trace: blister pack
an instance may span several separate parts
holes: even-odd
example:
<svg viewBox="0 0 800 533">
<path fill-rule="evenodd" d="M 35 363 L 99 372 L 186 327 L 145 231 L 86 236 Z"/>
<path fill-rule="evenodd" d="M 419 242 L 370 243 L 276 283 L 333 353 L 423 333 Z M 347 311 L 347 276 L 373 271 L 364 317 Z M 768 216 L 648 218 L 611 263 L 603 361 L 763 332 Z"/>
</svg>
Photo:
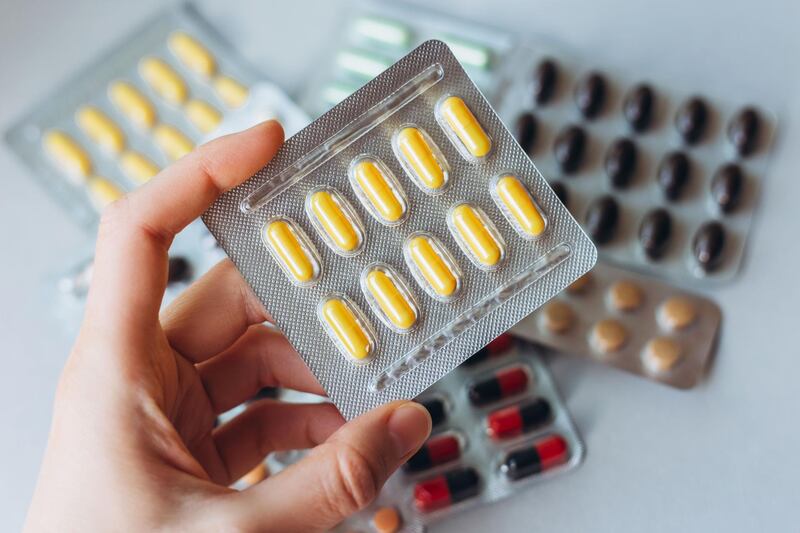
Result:
<svg viewBox="0 0 800 533">
<path fill-rule="evenodd" d="M 272 162 L 246 182 L 221 196 L 202 218 L 346 419 L 392 400 L 416 396 L 496 336 L 508 329 L 591 268 L 597 251 L 502 123 L 443 42 L 429 40 L 285 143 Z"/>
<path fill-rule="evenodd" d="M 417 6 L 375 1 L 362 1 L 356 3 L 342 24 L 343 29 L 333 55 L 310 85 L 301 101 L 305 109 L 316 115 L 323 113 L 351 94 L 362 85 L 386 69 L 395 61 L 426 40 L 433 39 L 444 41 L 486 97 L 493 103 L 501 87 L 507 66 L 518 41 L 512 33 L 439 13 Z"/>
<path fill-rule="evenodd" d="M 680 282 L 705 284 L 732 279 L 738 270 L 766 171 L 771 142 L 776 126 L 776 115 L 758 106 L 725 100 L 730 96 L 699 95 L 676 88 L 676 79 L 659 85 L 642 80 L 643 73 L 597 69 L 550 44 L 536 41 L 519 55 L 517 74 L 498 106 L 497 111 L 598 246 L 601 258 Z"/>
<path fill-rule="evenodd" d="M 575 282 L 562 293 L 510 330 L 513 334 L 569 354 L 581 355 L 678 388 L 691 388 L 702 378 L 714 352 L 721 321 L 721 311 L 714 302 L 700 295 L 680 290 L 657 280 L 600 262 L 593 270 Z"/>
<path fill-rule="evenodd" d="M 43 182 L 44 187 L 86 227 L 93 229 L 104 206 L 151 178 L 162 168 L 192 150 L 197 143 L 217 134 L 221 124 L 224 131 L 247 124 L 241 117 L 279 118 L 289 133 L 307 125 L 307 116 L 273 85 L 261 82 L 253 86 L 261 77 L 240 58 L 192 7 L 185 5 L 157 15 L 94 63 L 84 69 L 21 119 L 7 133 L 7 143 Z"/>
<path fill-rule="evenodd" d="M 422 531 L 427 524 L 480 505 L 489 504 L 514 495 L 530 486 L 552 479 L 577 467 L 584 457 L 585 447 L 541 356 L 541 349 L 504 333 L 416 399 L 429 410 L 433 423 L 432 435 L 422 448 L 396 473 L 390 478 L 374 502 L 367 508 L 344 521 L 334 531 L 374 531 L 385 533 Z M 277 472 L 303 457 L 303 452 L 281 452 L 270 455 L 266 462 L 270 472 Z M 248 480 L 256 481 L 263 467 L 259 467 Z"/>
</svg>

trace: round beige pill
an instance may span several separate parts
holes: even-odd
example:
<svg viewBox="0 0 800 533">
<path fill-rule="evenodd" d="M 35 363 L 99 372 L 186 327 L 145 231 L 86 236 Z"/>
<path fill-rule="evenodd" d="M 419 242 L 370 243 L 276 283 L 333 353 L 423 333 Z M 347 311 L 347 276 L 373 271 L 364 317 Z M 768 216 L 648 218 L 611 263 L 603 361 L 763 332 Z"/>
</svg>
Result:
<svg viewBox="0 0 800 533">
<path fill-rule="evenodd" d="M 552 300 L 545 305 L 542 309 L 539 318 L 541 326 L 548 332 L 556 334 L 562 334 L 569 330 L 575 320 L 575 314 L 571 306 L 565 302 L 558 300 Z"/>
<path fill-rule="evenodd" d="M 657 337 L 650 340 L 646 345 L 642 354 L 644 367 L 650 372 L 656 374 L 662 374 L 671 371 L 683 359 L 683 350 L 680 344 L 674 339 L 667 337 Z"/>
<path fill-rule="evenodd" d="M 612 284 L 608 291 L 608 302 L 612 309 L 623 312 L 631 312 L 641 307 L 644 297 L 642 290 L 639 285 L 633 282 L 625 280 L 621 280 Z"/>
<path fill-rule="evenodd" d="M 401 523 L 401 519 L 397 510 L 392 507 L 382 507 L 375 512 L 372 519 L 372 524 L 376 532 L 381 533 L 395 533 L 400 529 Z"/>
<path fill-rule="evenodd" d="M 689 298 L 681 296 L 676 296 L 666 299 L 659 307 L 657 313 L 657 318 L 660 324 L 666 329 L 672 331 L 683 329 L 694 323 L 697 317 L 697 309 L 694 303 Z"/>
<path fill-rule="evenodd" d="M 628 334 L 625 328 L 619 321 L 612 319 L 605 319 L 596 323 L 591 330 L 590 339 L 590 343 L 594 349 L 603 354 L 607 354 L 615 352 L 622 348 L 627 340 Z"/>
<path fill-rule="evenodd" d="M 591 284 L 592 278 L 591 272 L 588 272 L 576 280 L 566 288 L 566 291 L 571 294 L 578 294 L 584 292 L 588 287 Z"/>
</svg>

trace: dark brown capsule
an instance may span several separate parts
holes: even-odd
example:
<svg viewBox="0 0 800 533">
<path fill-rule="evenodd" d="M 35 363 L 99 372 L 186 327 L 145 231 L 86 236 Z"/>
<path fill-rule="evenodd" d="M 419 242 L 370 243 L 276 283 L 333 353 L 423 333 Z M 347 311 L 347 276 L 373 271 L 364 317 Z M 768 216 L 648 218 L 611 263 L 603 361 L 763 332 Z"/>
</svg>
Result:
<svg viewBox="0 0 800 533">
<path fill-rule="evenodd" d="M 583 116 L 588 119 L 592 119 L 596 117 L 602 109 L 605 100 L 606 86 L 606 81 L 600 73 L 595 72 L 591 72 L 577 82 L 574 94 L 576 105 Z"/>
<path fill-rule="evenodd" d="M 550 59 L 544 59 L 539 63 L 534 71 L 531 85 L 531 89 L 534 102 L 539 106 L 544 105 L 550 101 L 555 92 L 558 74 L 558 69 L 556 63 Z"/>
<path fill-rule="evenodd" d="M 567 125 L 557 136 L 554 143 L 554 155 L 563 172 L 568 173 L 575 172 L 579 167 L 584 155 L 587 138 L 585 131 L 580 126 L 574 125 Z"/>
<path fill-rule="evenodd" d="M 517 119 L 514 130 L 514 135 L 517 141 L 526 153 L 530 154 L 532 153 L 536 138 L 538 129 L 538 123 L 536 118 L 531 112 L 523 112 Z"/>
<path fill-rule="evenodd" d="M 191 263 L 185 258 L 181 256 L 176 256 L 172 257 L 169 257 L 168 264 L 168 284 L 186 281 L 190 280 L 192 273 Z"/>
<path fill-rule="evenodd" d="M 749 155 L 755 151 L 760 122 L 759 115 L 755 109 L 748 107 L 738 112 L 731 120 L 727 129 L 727 134 L 730 141 L 736 150 L 741 156 L 745 156 Z"/>
<path fill-rule="evenodd" d="M 568 206 L 568 191 L 567 187 L 563 183 L 559 181 L 554 182 L 550 183 L 551 188 L 561 202 L 566 206 Z"/>
<path fill-rule="evenodd" d="M 711 182 L 711 195 L 714 201 L 723 213 L 730 213 L 738 204 L 740 199 L 744 181 L 744 175 L 742 169 L 736 164 L 732 163 L 728 163 L 719 168 L 714 175 Z"/>
<path fill-rule="evenodd" d="M 698 97 L 692 97 L 685 102 L 678 110 L 675 117 L 675 127 L 681 136 L 687 144 L 694 144 L 700 140 L 705 130 L 708 120 L 708 108 L 706 103 Z"/>
<path fill-rule="evenodd" d="M 630 90 L 624 99 L 623 106 L 623 114 L 633 130 L 640 133 L 644 131 L 649 127 L 652 117 L 654 106 L 655 94 L 651 87 L 645 84 L 639 84 Z"/>
<path fill-rule="evenodd" d="M 586 212 L 585 223 L 586 230 L 597 245 L 605 244 L 611 240 L 615 233 L 619 217 L 619 210 L 618 205 L 612 196 L 606 195 L 598 198 L 592 202 Z"/>
<path fill-rule="evenodd" d="M 672 227 L 671 217 L 668 211 L 662 208 L 657 208 L 648 212 L 642 219 L 639 229 L 639 241 L 647 257 L 654 260 L 661 258 L 666 250 L 671 235 Z"/>
<path fill-rule="evenodd" d="M 605 157 L 605 169 L 608 176 L 613 187 L 621 189 L 627 187 L 630 183 L 634 175 L 637 158 L 637 150 L 636 145 L 629 139 L 625 138 L 621 138 L 616 140 L 610 145 Z"/>
<path fill-rule="evenodd" d="M 708 222 L 701 226 L 695 234 L 692 243 L 692 248 L 695 259 L 700 267 L 706 272 L 710 272 L 716 269 L 720 264 L 725 243 L 725 232 L 723 226 L 717 221 Z"/>
<path fill-rule="evenodd" d="M 690 165 L 689 160 L 685 153 L 679 151 L 675 151 L 665 155 L 658 167 L 657 176 L 657 180 L 666 198 L 671 201 L 677 200 L 688 183 L 690 175 Z"/>
</svg>

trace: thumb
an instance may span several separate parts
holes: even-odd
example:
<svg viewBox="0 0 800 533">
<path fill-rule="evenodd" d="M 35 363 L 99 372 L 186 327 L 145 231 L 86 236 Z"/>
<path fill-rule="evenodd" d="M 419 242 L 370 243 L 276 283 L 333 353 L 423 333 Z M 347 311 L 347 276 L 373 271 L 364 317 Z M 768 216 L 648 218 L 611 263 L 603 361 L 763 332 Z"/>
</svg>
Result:
<svg viewBox="0 0 800 533">
<path fill-rule="evenodd" d="M 398 401 L 377 408 L 345 424 L 301 461 L 291 466 L 277 475 L 236 496 L 235 506 L 242 506 L 236 514 L 243 519 L 243 530 L 272 531 L 305 531 L 328 530 L 348 516 L 365 507 L 374 500 L 387 478 L 421 447 L 431 432 L 431 420 L 426 408 L 414 402 Z"/>
</svg>

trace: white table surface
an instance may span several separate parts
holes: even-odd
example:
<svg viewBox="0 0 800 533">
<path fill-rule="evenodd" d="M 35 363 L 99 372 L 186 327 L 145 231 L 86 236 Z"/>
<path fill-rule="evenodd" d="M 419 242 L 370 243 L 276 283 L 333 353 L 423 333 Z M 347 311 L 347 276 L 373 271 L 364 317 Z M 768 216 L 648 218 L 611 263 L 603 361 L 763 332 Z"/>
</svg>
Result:
<svg viewBox="0 0 800 533">
<path fill-rule="evenodd" d="M 733 98 L 752 98 L 778 111 L 781 122 L 774 158 L 742 276 L 712 293 L 724 311 L 723 329 L 717 357 L 706 383 L 688 392 L 669 389 L 596 364 L 561 357 L 553 368 L 589 449 L 586 463 L 575 472 L 491 507 L 468 512 L 435 526 L 433 531 L 754 531 L 797 530 L 797 477 L 800 472 L 800 415 L 797 398 L 800 369 L 798 290 L 800 177 L 800 99 L 796 97 L 800 72 L 800 6 L 797 2 L 730 0 L 709 1 L 677 0 L 655 4 L 635 0 L 577 1 L 448 0 L 438 3 L 444 9 L 519 31 L 553 36 L 583 54 L 592 54 L 597 65 L 628 65 L 654 80 L 670 80 Z M 4 362 L 0 376 L 0 411 L 4 429 L 0 443 L 0 530 L 18 530 L 23 522 L 47 436 L 54 387 L 71 343 L 48 309 L 53 278 L 87 248 L 87 238 L 40 188 L 5 146 L 0 151 L 0 255 L 0 350 Z M 0 12 L 0 130 L 92 58 L 160 8 L 156 0 L 131 2 L 2 0 Z M 200 3 L 203 12 L 251 62 L 293 94 L 298 91 L 336 31 L 339 2 L 298 0 L 281 4 L 231 0 Z"/>
</svg>

